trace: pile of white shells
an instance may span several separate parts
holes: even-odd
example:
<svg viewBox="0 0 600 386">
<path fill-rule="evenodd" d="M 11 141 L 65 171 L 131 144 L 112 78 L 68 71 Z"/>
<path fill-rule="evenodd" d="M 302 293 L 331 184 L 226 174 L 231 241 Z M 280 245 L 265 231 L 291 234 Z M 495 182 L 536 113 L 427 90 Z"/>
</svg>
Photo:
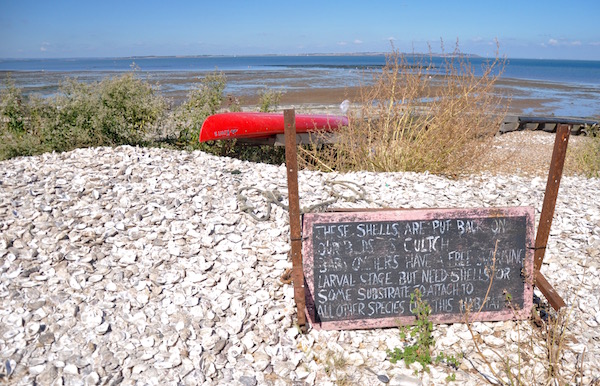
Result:
<svg viewBox="0 0 600 386">
<path fill-rule="evenodd" d="M 276 205 L 268 221 L 258 222 L 239 209 L 236 191 L 245 186 L 280 192 L 286 202 L 286 169 L 282 166 L 264 166 L 205 154 L 145 148 L 120 147 L 84 149 L 0 162 L 0 383 L 19 385 L 201 385 L 226 384 L 237 385 L 378 385 L 383 379 L 397 385 L 442 384 L 454 374 L 457 384 L 475 385 L 508 377 L 504 363 L 527 384 L 545 381 L 549 367 L 545 330 L 528 321 L 473 323 L 474 339 L 465 324 L 435 325 L 435 353 L 462 356 L 458 370 L 443 364 L 432 365 L 429 372 L 420 371 L 420 365 L 391 364 L 385 350 L 403 346 L 397 328 L 347 331 L 298 331 L 292 286 L 280 278 L 290 266 L 288 213 Z M 600 180 L 564 176 L 542 272 L 567 302 L 562 339 L 549 351 L 562 353 L 554 365 L 566 381 L 590 384 L 600 373 L 600 203 Z M 324 202 L 333 196 L 327 181 L 351 181 L 365 188 L 368 200 L 336 203 L 339 207 L 381 206 L 411 208 L 455 207 L 534 206 L 539 219 L 545 186 L 545 179 L 513 176 L 479 176 L 457 180 L 425 174 L 405 173 L 367 173 L 329 174 L 302 171 L 299 178 L 302 207 Z M 247 199 L 265 214 L 265 201 L 256 192 Z"/>
</svg>

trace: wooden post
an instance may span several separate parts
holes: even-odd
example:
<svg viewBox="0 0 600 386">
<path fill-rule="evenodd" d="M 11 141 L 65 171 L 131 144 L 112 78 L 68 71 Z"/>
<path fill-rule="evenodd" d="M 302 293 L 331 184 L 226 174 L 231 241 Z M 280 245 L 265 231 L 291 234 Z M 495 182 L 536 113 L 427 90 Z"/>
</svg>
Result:
<svg viewBox="0 0 600 386">
<path fill-rule="evenodd" d="M 307 330 L 305 308 L 305 283 L 303 269 L 301 229 L 298 182 L 298 174 L 297 151 L 296 136 L 295 113 L 294 109 L 286 109 L 284 112 L 284 123 L 286 164 L 289 202 L 289 217 L 291 241 L 292 273 L 292 279 L 294 287 L 294 297 L 297 309 L 297 318 L 300 329 L 304 332 Z"/>
<path fill-rule="evenodd" d="M 564 301 L 546 280 L 540 272 L 544 257 L 549 236 L 561 179 L 563 170 L 567 147 L 571 129 L 569 125 L 564 124 L 560 124 L 557 129 L 553 151 L 547 183 L 541 215 L 535 242 L 534 261 L 534 268 L 536 285 L 556 310 L 566 305 Z"/>
</svg>

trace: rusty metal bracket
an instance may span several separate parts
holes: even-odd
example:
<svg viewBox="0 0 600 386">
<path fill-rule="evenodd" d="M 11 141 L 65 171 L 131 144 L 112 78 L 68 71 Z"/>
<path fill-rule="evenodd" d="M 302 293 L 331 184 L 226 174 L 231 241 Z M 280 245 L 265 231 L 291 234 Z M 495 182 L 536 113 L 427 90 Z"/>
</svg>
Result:
<svg viewBox="0 0 600 386">
<path fill-rule="evenodd" d="M 284 112 L 284 124 L 285 146 L 287 176 L 289 205 L 289 214 L 291 249 L 292 265 L 292 278 L 294 289 L 294 295 L 297 311 L 297 317 L 298 325 L 304 334 L 307 330 L 305 307 L 306 303 L 305 296 L 305 281 L 303 269 L 302 246 L 302 233 L 300 217 L 299 192 L 298 185 L 298 173 L 297 150 L 296 134 L 295 113 L 294 109 L 286 109 Z"/>
<path fill-rule="evenodd" d="M 557 310 L 567 304 L 564 301 L 540 272 L 546 250 L 560 185 L 567 149 L 568 142 L 571 130 L 571 126 L 566 124 L 560 124 L 557 129 L 553 151 L 543 204 L 535 242 L 534 253 L 534 262 L 535 284 L 549 301 L 553 308 Z"/>
</svg>

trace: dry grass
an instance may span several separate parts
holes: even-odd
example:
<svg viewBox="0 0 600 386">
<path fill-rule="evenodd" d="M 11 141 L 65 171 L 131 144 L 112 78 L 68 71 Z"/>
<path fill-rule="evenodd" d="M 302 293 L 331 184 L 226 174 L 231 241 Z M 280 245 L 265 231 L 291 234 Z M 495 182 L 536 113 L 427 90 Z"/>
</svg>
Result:
<svg viewBox="0 0 600 386">
<path fill-rule="evenodd" d="M 410 171 L 421 172 L 427 171 L 438 174 L 461 174 L 485 151 L 503 119 L 505 111 L 501 97 L 493 93 L 493 87 L 503 67 L 501 60 L 492 61 L 483 69 L 483 76 L 477 76 L 475 70 L 456 48 L 454 54 L 445 56 L 442 68 L 435 68 L 423 58 L 412 61 L 395 50 L 387 57 L 386 65 L 376 79 L 373 86 L 361 88 L 360 110 L 350 115 L 350 124 L 340 132 L 338 143 L 328 147 L 313 146 L 302 151 L 307 165 L 326 170 Z"/>
<path fill-rule="evenodd" d="M 512 132 L 495 136 L 490 147 L 473 166 L 473 170 L 485 171 L 486 173 L 511 175 L 547 177 L 549 170 L 556 134 L 539 131 L 531 131 L 527 130 Z M 595 138 L 584 135 L 570 135 L 564 169 L 564 175 L 585 175 L 593 178 L 593 169 L 597 173 L 600 167 L 600 160 L 593 161 L 594 154 L 600 157 L 600 149 L 593 151 L 594 144 L 600 142 L 600 138 Z M 592 168 L 595 163 L 596 169 Z"/>
<path fill-rule="evenodd" d="M 484 365 L 484 369 L 477 369 L 483 380 L 491 384 L 514 385 L 596 385 L 596 379 L 587 384 L 583 382 L 584 369 L 586 365 L 584 355 L 579 355 L 571 351 L 567 343 L 575 339 L 569 332 L 570 319 L 567 309 L 562 309 L 557 312 L 552 311 L 545 320 L 539 319 L 539 327 L 528 321 L 516 321 L 514 326 L 511 330 L 516 332 L 519 338 L 517 352 L 501 352 L 483 345 L 481 337 L 472 330 L 470 322 L 466 324 L 471 334 L 476 355 Z M 567 357 L 577 357 L 577 361 L 573 366 L 569 366 Z M 489 356 L 490 351 L 493 355 Z"/>
<path fill-rule="evenodd" d="M 577 153 L 576 162 L 582 174 L 586 175 L 588 177 L 593 177 L 600 178 L 600 126 L 596 125 L 591 127 L 587 127 L 587 132 L 589 139 L 584 147 Z"/>
</svg>

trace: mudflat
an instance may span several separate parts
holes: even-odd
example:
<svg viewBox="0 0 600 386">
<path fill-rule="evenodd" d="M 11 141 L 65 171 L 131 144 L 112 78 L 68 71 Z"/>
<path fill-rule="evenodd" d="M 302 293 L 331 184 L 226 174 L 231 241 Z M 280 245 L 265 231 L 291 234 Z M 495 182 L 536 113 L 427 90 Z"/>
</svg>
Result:
<svg viewBox="0 0 600 386">
<path fill-rule="evenodd" d="M 309 108 L 320 105 L 339 105 L 345 98 L 354 102 L 361 101 L 361 91 L 367 86 L 373 83 L 373 78 L 377 73 L 358 70 L 349 70 L 341 75 L 325 69 L 308 69 L 290 70 L 249 70 L 223 71 L 227 82 L 225 93 L 228 98 L 237 99 L 244 106 L 249 108 L 257 104 L 260 91 L 267 90 L 282 92 L 281 104 L 286 105 L 302 106 Z M 503 96 L 510 114 L 521 115 L 587 117 L 600 116 L 600 95 L 596 85 L 558 83 L 508 78 L 500 78 L 495 85 L 495 92 Z M 51 72 L 39 71 L 21 71 L 14 72 L 0 71 L 0 83 L 4 83 L 8 77 L 27 94 L 51 95 L 56 92 L 61 82 L 68 78 L 73 78 L 83 82 L 99 81 L 104 78 L 118 76 L 123 72 L 107 71 Z M 199 85 L 203 78 L 207 75 L 207 71 L 141 71 L 138 76 L 158 86 L 157 90 L 177 105 L 183 102 L 191 89 Z"/>
</svg>

